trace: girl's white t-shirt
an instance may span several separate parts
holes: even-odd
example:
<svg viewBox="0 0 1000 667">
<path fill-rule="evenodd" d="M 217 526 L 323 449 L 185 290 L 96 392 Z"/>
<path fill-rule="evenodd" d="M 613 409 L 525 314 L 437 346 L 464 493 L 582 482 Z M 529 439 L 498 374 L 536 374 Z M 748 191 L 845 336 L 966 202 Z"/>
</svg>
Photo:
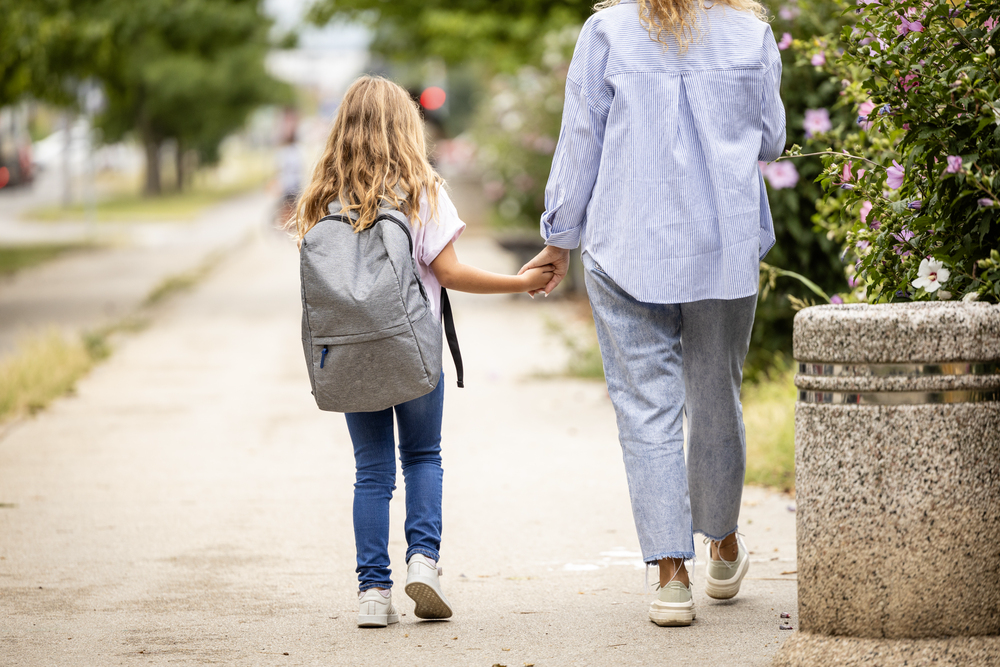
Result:
<svg viewBox="0 0 1000 667">
<path fill-rule="evenodd" d="M 414 245 L 414 256 L 420 277 L 423 282 L 432 306 L 432 310 L 440 320 L 441 314 L 441 305 L 440 300 L 441 286 L 431 269 L 430 265 L 447 245 L 457 240 L 467 226 L 460 218 L 456 208 L 443 187 L 438 188 L 438 197 L 437 216 L 431 217 L 426 192 L 421 195 L 419 213 L 422 224 L 411 223 L 411 229 Z"/>
</svg>

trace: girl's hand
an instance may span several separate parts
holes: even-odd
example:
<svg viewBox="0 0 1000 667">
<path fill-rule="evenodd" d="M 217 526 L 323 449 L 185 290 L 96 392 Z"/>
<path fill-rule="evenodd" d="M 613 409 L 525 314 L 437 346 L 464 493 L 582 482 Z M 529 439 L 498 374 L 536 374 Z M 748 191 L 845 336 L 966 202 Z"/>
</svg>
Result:
<svg viewBox="0 0 1000 667">
<path fill-rule="evenodd" d="M 544 266 L 525 270 L 519 276 L 523 281 L 523 287 L 521 291 L 530 292 L 540 290 L 544 287 L 551 281 L 555 274 L 555 267 L 550 264 Z"/>
</svg>

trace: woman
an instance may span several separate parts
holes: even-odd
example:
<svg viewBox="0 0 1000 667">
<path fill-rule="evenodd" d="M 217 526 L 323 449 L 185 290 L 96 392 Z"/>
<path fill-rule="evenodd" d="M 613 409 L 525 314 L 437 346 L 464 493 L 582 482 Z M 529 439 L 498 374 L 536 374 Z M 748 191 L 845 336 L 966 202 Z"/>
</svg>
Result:
<svg viewBox="0 0 1000 667">
<path fill-rule="evenodd" d="M 688 625 L 696 617 L 685 559 L 694 559 L 694 531 L 711 541 L 705 593 L 720 600 L 735 597 L 748 566 L 747 550 L 736 534 L 745 467 L 745 441 L 739 392 L 755 309 L 759 261 L 775 242 L 764 184 L 757 163 L 776 159 L 784 149 L 785 117 L 779 94 L 781 61 L 771 29 L 763 20 L 764 8 L 754 0 L 606 0 L 583 27 L 568 74 L 561 133 L 547 187 L 541 227 L 547 247 L 522 270 L 554 264 L 557 272 L 543 291 L 547 295 L 567 272 L 569 250 L 581 244 L 586 284 L 595 319 L 609 391 L 614 404 L 636 526 L 645 563 L 659 565 L 660 591 L 648 614 L 658 625 Z M 685 463 L 682 422 L 685 411 L 688 419 L 688 457 Z"/>
</svg>

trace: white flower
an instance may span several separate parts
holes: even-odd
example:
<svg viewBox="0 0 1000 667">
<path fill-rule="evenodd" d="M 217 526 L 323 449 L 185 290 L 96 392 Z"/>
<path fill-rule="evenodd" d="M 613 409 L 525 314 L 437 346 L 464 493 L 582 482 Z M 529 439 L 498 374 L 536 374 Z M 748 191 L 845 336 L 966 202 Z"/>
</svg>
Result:
<svg viewBox="0 0 1000 667">
<path fill-rule="evenodd" d="M 912 282 L 913 287 L 920 288 L 924 288 L 928 293 L 932 293 L 939 289 L 950 277 L 950 271 L 944 267 L 943 263 L 939 261 L 925 258 L 921 262 L 918 269 L 918 278 Z"/>
<path fill-rule="evenodd" d="M 970 292 L 965 295 L 962 299 L 963 302 L 971 303 L 972 302 L 978 301 L 980 295 L 976 292 Z"/>
<path fill-rule="evenodd" d="M 944 301 L 949 300 L 953 297 L 952 293 L 941 288 L 938 292 L 938 299 Z"/>
</svg>

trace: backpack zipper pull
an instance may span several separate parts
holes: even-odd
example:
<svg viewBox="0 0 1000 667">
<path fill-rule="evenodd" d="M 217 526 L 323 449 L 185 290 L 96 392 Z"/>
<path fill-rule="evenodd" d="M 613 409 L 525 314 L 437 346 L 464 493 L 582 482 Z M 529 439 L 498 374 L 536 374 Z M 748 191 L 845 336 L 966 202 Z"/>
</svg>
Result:
<svg viewBox="0 0 1000 667">
<path fill-rule="evenodd" d="M 328 352 L 328 347 L 324 346 L 322 350 L 321 358 L 320 369 L 323 369 L 325 364 L 325 358 Z"/>
</svg>

